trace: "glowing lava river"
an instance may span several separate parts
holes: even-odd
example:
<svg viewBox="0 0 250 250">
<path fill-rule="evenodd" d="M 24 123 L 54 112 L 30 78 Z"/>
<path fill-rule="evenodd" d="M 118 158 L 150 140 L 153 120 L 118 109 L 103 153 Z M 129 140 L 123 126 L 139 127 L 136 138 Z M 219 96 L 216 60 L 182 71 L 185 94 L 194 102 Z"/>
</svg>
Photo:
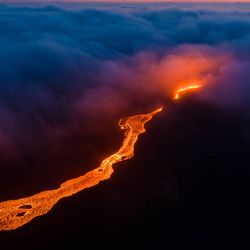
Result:
<svg viewBox="0 0 250 250">
<path fill-rule="evenodd" d="M 0 231 L 7 230 L 5 231 L 13 230 L 20 227 L 29 222 L 36 217 L 43 215 L 49 212 L 52 208 L 60 199 L 71 196 L 85 189 L 96 185 L 101 181 L 109 179 L 113 172 L 113 164 L 130 159 L 134 156 L 134 147 L 139 135 L 145 132 L 145 124 L 151 120 L 158 113 L 162 111 L 162 107 L 150 113 L 137 115 L 121 119 L 119 122 L 120 129 L 125 130 L 125 137 L 121 146 L 118 151 L 105 159 L 101 162 L 100 166 L 91 171 L 88 172 L 84 175 L 74 179 L 69 180 L 61 184 L 59 188 L 52 190 L 42 192 L 29 197 L 16 200 L 11 200 L 0 203 Z M 203 85 L 194 84 L 190 84 L 186 87 L 179 88 L 175 93 L 174 100 L 178 100 L 181 94 L 201 88 Z"/>
<path fill-rule="evenodd" d="M 121 119 L 119 122 L 120 129 L 125 130 L 125 137 L 121 146 L 117 152 L 111 155 L 102 161 L 99 167 L 93 170 L 88 172 L 84 175 L 74 179 L 69 180 L 61 184 L 59 188 L 52 190 L 42 192 L 29 197 L 16 200 L 11 200 L 0 203 L 0 231 L 7 230 L 13 230 L 24 225 L 36 217 L 43 215 L 49 212 L 56 203 L 61 199 L 65 197 L 71 196 L 85 189 L 96 185 L 101 181 L 109 179 L 113 172 L 113 164 L 130 159 L 134 156 L 134 147 L 139 135 L 145 132 L 145 124 L 151 120 L 153 116 L 162 111 L 162 107 L 150 113 L 137 115 Z"/>
</svg>

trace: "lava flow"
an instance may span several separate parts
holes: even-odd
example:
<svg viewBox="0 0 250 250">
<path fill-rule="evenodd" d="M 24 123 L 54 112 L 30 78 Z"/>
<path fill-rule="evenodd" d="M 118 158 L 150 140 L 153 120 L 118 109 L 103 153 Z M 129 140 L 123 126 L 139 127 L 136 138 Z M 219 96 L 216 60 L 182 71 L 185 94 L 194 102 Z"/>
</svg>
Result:
<svg viewBox="0 0 250 250">
<path fill-rule="evenodd" d="M 202 88 L 202 85 L 198 84 L 191 84 L 193 85 L 189 85 L 189 86 L 178 89 L 175 93 L 174 100 L 176 100 L 180 99 L 180 95 L 183 93 L 193 90 L 197 89 Z"/>
<path fill-rule="evenodd" d="M 49 212 L 56 203 L 61 199 L 77 193 L 85 189 L 96 185 L 101 181 L 109 179 L 113 172 L 113 164 L 130 159 L 134 156 L 134 147 L 139 135 L 145 132 L 145 124 L 151 120 L 153 116 L 162 111 L 162 107 L 150 113 L 137 115 L 121 119 L 119 122 L 120 129 L 125 130 L 125 137 L 121 146 L 117 152 L 111 155 L 102 161 L 101 165 L 95 169 L 86 173 L 86 174 L 77 178 L 69 180 L 61 184 L 59 188 L 52 190 L 42 192 L 29 197 L 16 200 L 11 200 L 0 203 L 0 231 L 5 230 L 13 230 L 24 225 L 36 217 L 43 215 Z"/>
<path fill-rule="evenodd" d="M 111 155 L 102 161 L 100 166 L 93 170 L 88 172 L 84 175 L 74 179 L 69 180 L 61 184 L 59 188 L 52 190 L 42 192 L 29 197 L 16 200 L 11 200 L 0 203 L 0 231 L 7 230 L 13 230 L 24 225 L 36 217 L 43 215 L 49 212 L 56 203 L 62 198 L 71 196 L 85 189 L 96 185 L 102 181 L 110 178 L 113 172 L 113 164 L 130 159 L 134 156 L 134 147 L 139 135 L 145 132 L 145 124 L 151 120 L 153 116 L 162 111 L 162 107 L 150 113 L 137 115 L 121 119 L 119 122 L 120 129 L 125 130 L 125 137 L 121 146 L 117 152 Z M 203 85 L 194 84 L 178 89 L 175 93 L 174 100 L 178 100 L 180 98 L 180 94 L 185 93 L 192 90 L 201 88 Z"/>
</svg>

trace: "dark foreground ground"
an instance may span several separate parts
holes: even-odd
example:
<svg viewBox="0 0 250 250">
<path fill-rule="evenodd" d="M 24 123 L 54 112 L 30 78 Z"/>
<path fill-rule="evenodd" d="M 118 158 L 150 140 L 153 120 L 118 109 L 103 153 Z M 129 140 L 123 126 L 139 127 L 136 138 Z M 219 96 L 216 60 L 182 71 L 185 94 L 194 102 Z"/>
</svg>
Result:
<svg viewBox="0 0 250 250">
<path fill-rule="evenodd" d="M 35 220 L 16 231 L 0 233 L 0 246 L 2 250 L 13 249 L 102 249 L 185 249 L 189 248 L 210 249 L 227 249 L 230 245 L 234 249 L 249 249 L 250 237 L 250 205 L 249 201 L 250 179 L 249 167 L 250 157 L 250 119 L 242 112 L 219 109 L 187 97 L 180 103 L 168 106 L 167 110 L 154 119 L 148 127 L 147 133 L 140 138 L 136 147 L 136 158 L 115 166 L 115 173 L 111 179 L 93 188 L 82 192 L 57 204 L 49 214 Z"/>
</svg>

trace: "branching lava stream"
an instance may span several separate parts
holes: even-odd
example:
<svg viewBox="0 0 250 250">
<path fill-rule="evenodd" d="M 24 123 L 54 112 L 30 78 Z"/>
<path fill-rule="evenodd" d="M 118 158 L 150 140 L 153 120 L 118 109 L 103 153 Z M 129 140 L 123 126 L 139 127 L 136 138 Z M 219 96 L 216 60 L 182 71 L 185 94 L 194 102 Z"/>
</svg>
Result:
<svg viewBox="0 0 250 250">
<path fill-rule="evenodd" d="M 95 169 L 86 173 L 86 174 L 77 178 L 69 180 L 61 184 L 59 188 L 52 190 L 42 192 L 29 197 L 16 200 L 11 200 L 0 203 L 0 231 L 7 230 L 13 230 L 24 225 L 36 217 L 43 215 L 49 212 L 56 203 L 61 199 L 77 193 L 85 189 L 96 185 L 103 180 L 109 179 L 113 172 L 113 164 L 130 159 L 134 156 L 134 147 L 139 135 L 145 132 L 145 124 L 151 120 L 153 116 L 162 111 L 162 107 L 150 113 L 137 115 L 122 119 L 119 121 L 119 125 L 122 130 L 125 130 L 125 137 L 119 150 L 102 161 L 101 165 Z"/>
</svg>

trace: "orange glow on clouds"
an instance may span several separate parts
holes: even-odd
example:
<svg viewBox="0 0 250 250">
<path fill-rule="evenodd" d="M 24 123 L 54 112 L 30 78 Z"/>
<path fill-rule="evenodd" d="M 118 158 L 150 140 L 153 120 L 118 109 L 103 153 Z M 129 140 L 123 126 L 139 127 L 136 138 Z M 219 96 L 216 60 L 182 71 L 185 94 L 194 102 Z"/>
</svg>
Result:
<svg viewBox="0 0 250 250">
<path fill-rule="evenodd" d="M 201 48 L 188 47 L 184 48 L 180 48 L 179 51 L 173 53 L 168 55 L 159 61 L 150 65 L 146 66 L 148 72 L 151 71 L 151 75 L 152 81 L 157 86 L 158 90 L 162 93 L 166 93 L 167 98 L 171 94 L 176 93 L 177 90 L 192 86 L 193 90 L 202 87 L 200 86 L 212 85 L 217 77 L 223 72 L 225 66 L 229 64 L 232 60 L 232 57 L 230 55 L 221 53 L 216 53 L 208 48 Z M 185 90 L 179 90 L 179 94 Z"/>
</svg>

